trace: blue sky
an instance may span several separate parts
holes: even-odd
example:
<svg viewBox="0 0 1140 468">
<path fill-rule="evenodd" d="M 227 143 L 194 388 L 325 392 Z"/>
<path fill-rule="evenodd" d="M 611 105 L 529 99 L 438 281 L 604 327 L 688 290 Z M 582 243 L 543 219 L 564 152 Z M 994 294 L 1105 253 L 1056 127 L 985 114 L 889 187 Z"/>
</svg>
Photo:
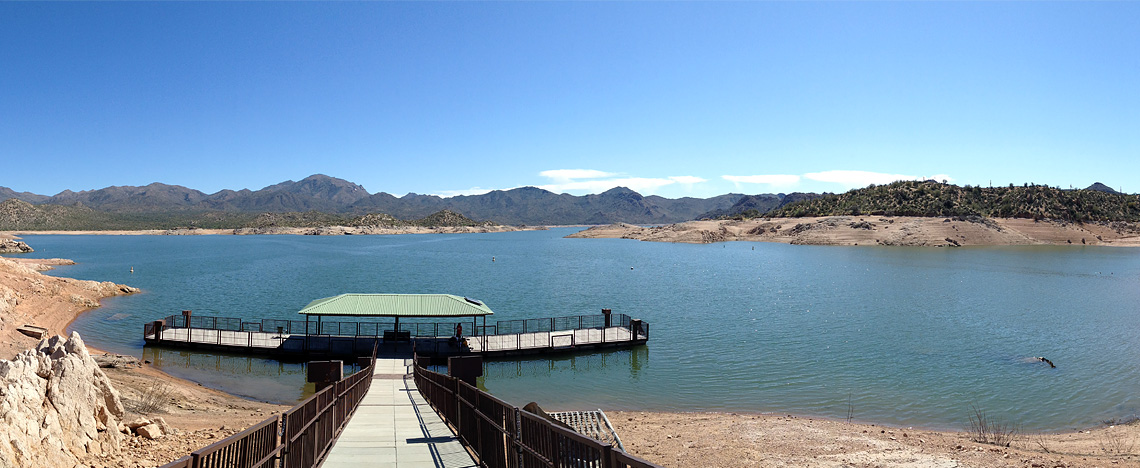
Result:
<svg viewBox="0 0 1140 468">
<path fill-rule="evenodd" d="M 1132 193 L 1140 187 L 1140 2 L 336 2 L 109 2 L 54 3 L 2 2 L 0 6 L 0 186 L 50 195 L 62 191 L 165 182 L 206 191 L 260 187 L 321 173 L 359 183 L 371 192 L 458 194 L 531 185 L 573 194 L 596 193 L 621 184 L 649 195 L 706 197 L 731 192 L 837 191 L 902 178 L 935 178 L 976 185 L 1034 182 L 1069 188 L 1100 181 Z"/>
</svg>

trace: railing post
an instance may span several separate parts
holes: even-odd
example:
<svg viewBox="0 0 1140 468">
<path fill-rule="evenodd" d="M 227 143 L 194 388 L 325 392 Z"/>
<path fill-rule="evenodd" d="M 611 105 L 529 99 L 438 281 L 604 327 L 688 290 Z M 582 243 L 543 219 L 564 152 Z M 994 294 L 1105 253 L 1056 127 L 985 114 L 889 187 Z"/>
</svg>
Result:
<svg viewBox="0 0 1140 468">
<path fill-rule="evenodd" d="M 601 449 L 601 466 L 598 468 L 613 468 L 612 448 L 612 444 L 604 444 Z"/>
<path fill-rule="evenodd" d="M 521 415 L 518 407 L 512 407 L 512 411 L 514 415 L 514 422 L 515 422 L 511 436 L 512 441 L 515 447 L 518 464 L 516 466 L 520 468 L 524 467 L 523 461 L 524 463 L 521 432 Z"/>
</svg>

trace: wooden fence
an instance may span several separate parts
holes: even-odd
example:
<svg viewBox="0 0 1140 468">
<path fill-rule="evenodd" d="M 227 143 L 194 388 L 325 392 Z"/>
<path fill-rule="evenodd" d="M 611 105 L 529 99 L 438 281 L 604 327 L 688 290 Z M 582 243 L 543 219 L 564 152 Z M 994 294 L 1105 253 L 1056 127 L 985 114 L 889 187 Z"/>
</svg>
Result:
<svg viewBox="0 0 1140 468">
<path fill-rule="evenodd" d="M 416 357 L 414 368 L 416 385 L 425 398 L 458 435 L 460 439 L 472 451 L 480 466 L 491 468 L 661 468 L 660 466 L 633 456 L 608 444 L 556 425 L 544 418 L 511 405 L 456 378 L 430 371 L 424 367 L 426 360 Z"/>
<path fill-rule="evenodd" d="M 375 348 L 369 365 L 360 371 L 329 386 L 279 416 L 275 415 L 252 427 L 163 466 L 162 468 L 311 468 L 319 465 L 327 455 L 335 440 L 367 393 L 371 383 L 375 367 Z"/>
</svg>

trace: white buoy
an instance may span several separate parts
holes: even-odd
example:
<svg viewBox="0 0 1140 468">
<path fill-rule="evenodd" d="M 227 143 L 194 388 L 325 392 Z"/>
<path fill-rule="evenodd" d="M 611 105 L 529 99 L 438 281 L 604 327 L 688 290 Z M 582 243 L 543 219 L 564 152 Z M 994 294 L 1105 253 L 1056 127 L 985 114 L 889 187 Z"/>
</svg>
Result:
<svg viewBox="0 0 1140 468">
<path fill-rule="evenodd" d="M 130 269 L 130 273 L 132 273 L 132 275 L 134 271 L 133 266 Z"/>
</svg>

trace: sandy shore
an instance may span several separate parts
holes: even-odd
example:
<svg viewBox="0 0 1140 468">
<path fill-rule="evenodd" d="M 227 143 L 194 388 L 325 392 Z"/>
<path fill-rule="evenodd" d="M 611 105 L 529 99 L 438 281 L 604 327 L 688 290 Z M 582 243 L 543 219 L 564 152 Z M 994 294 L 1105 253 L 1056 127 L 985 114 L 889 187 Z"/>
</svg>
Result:
<svg viewBox="0 0 1140 468">
<path fill-rule="evenodd" d="M 1019 435 L 1008 447 L 974 442 L 966 432 L 933 431 L 784 415 L 732 413 L 675 413 L 609 412 L 609 416 L 628 452 L 667 467 L 907 467 L 966 467 L 987 468 L 1010 467 L 1099 467 L 1140 466 L 1140 445 L 1140 424 L 1119 425 L 1072 433 Z"/>
<path fill-rule="evenodd" d="M 410 226 L 392 227 L 366 226 L 334 226 L 307 228 L 291 227 L 244 228 L 234 229 L 183 229 L 155 230 L 80 230 L 8 231 L 0 232 L 0 237 L 17 238 L 24 235 L 117 235 L 122 236 L 145 235 L 381 235 L 479 233 L 508 232 L 524 230 L 542 230 L 546 227 L 521 227 L 496 225 L 494 226 L 453 226 L 431 227 Z"/>
<path fill-rule="evenodd" d="M 705 243 L 732 241 L 751 241 L 814 245 L 867 245 L 948 247 L 990 245 L 1083 245 L 1140 246 L 1140 225 L 1132 223 L 1097 224 L 1093 223 L 1077 224 L 1050 220 L 1036 221 L 1029 219 L 971 219 L 861 216 L 811 218 L 763 218 L 744 220 L 695 221 L 658 227 L 644 227 L 622 224 L 594 227 L 566 237 L 573 238 L 620 238 L 662 242 Z"/>
</svg>

